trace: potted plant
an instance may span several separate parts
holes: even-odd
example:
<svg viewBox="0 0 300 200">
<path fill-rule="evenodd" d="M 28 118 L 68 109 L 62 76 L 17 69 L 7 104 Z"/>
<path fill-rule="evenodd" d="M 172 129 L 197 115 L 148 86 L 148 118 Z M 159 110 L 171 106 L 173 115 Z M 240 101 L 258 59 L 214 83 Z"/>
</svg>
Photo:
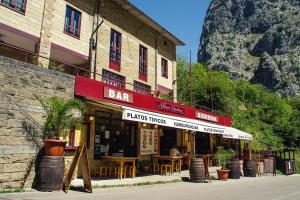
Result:
<svg viewBox="0 0 300 200">
<path fill-rule="evenodd" d="M 224 149 L 224 147 L 219 147 L 216 153 L 216 157 L 219 162 L 220 166 L 221 164 L 221 169 L 217 170 L 218 178 L 220 180 L 227 180 L 228 178 L 229 171 L 228 166 L 229 161 L 230 157 L 231 157 L 236 154 L 235 153 L 233 149 Z"/>
<path fill-rule="evenodd" d="M 50 97 L 47 101 L 43 101 L 42 99 L 37 97 L 37 98 L 41 104 L 47 115 L 43 127 L 43 133 L 45 149 L 45 154 L 48 156 L 63 156 L 65 148 L 67 141 L 60 141 L 60 136 L 63 132 L 68 131 L 75 126 L 81 123 L 83 119 L 82 114 L 85 109 L 84 104 L 80 101 L 76 99 L 72 99 L 66 100 L 55 97 Z"/>
</svg>

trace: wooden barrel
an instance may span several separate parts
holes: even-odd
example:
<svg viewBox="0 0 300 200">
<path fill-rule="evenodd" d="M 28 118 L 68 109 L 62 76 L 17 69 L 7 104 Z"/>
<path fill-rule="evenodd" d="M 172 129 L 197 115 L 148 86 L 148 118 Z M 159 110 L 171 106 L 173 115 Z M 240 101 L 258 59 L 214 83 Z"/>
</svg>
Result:
<svg viewBox="0 0 300 200">
<path fill-rule="evenodd" d="M 248 161 L 244 161 L 243 168 L 244 176 L 247 177 L 256 177 L 256 161 L 252 160 L 246 160 Z"/>
<path fill-rule="evenodd" d="M 203 158 L 193 158 L 191 161 L 189 172 L 190 174 L 190 180 L 191 182 L 204 183 L 205 181 L 205 167 L 204 163 Z"/>
<path fill-rule="evenodd" d="M 40 164 L 38 175 L 38 190 L 48 192 L 61 190 L 63 185 L 64 169 L 64 157 L 62 156 L 44 156 Z"/>
<path fill-rule="evenodd" d="M 233 159 L 235 160 L 231 160 L 229 164 L 229 171 L 230 169 L 229 175 L 231 179 L 240 179 L 241 169 L 240 165 L 240 161 L 237 159 Z"/>
</svg>

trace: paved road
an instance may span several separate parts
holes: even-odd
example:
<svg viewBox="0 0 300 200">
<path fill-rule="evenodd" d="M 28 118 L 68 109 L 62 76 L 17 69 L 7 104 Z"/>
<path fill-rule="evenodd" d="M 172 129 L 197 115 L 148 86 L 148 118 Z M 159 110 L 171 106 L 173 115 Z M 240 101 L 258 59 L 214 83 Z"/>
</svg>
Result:
<svg viewBox="0 0 300 200">
<path fill-rule="evenodd" d="M 300 176 L 279 176 L 275 177 L 267 176 L 268 177 L 250 178 L 238 180 L 232 180 L 225 182 L 220 182 L 218 181 L 204 184 L 190 183 L 186 182 L 157 185 L 128 187 L 118 188 L 97 189 L 91 194 L 71 191 L 67 194 L 60 192 L 47 193 L 35 192 L 28 192 L 24 193 L 0 195 L 0 200 L 10 200 L 14 199 L 21 200 L 36 200 L 40 199 L 59 200 L 61 199 L 66 200 L 70 199 L 75 200 L 122 200 L 126 199 L 141 200 L 202 200 L 200 199 L 209 200 L 252 200 L 300 200 Z"/>
</svg>

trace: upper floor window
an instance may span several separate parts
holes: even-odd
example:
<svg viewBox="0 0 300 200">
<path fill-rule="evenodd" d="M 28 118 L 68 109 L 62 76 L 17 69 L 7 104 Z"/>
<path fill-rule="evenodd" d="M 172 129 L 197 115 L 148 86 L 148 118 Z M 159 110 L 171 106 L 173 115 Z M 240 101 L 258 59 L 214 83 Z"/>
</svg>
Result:
<svg viewBox="0 0 300 200">
<path fill-rule="evenodd" d="M 168 61 L 166 59 L 162 58 L 161 61 L 161 67 L 162 73 L 161 71 L 162 77 L 168 78 Z"/>
<path fill-rule="evenodd" d="M 78 38 L 80 37 L 80 33 L 81 17 L 81 13 L 78 11 L 74 9 L 69 6 L 67 6 L 66 9 L 65 23 L 65 27 L 64 29 L 65 33 L 66 33 Z"/>
<path fill-rule="evenodd" d="M 102 81 L 105 83 L 115 86 L 122 88 L 125 88 L 125 77 L 122 76 L 106 70 L 104 68 L 102 71 Z"/>
<path fill-rule="evenodd" d="M 110 60 L 109 67 L 115 70 L 120 71 L 121 55 L 121 34 L 118 32 L 114 30 L 111 30 L 110 45 Z"/>
<path fill-rule="evenodd" d="M 26 7 L 26 0 L 1 0 L 1 4 L 6 6 L 18 12 L 25 13 Z"/>
<path fill-rule="evenodd" d="M 137 81 L 134 81 L 134 91 L 139 92 L 137 93 L 148 94 L 148 95 L 151 94 L 151 86 L 149 86 L 145 84 L 141 83 Z"/>
<path fill-rule="evenodd" d="M 139 54 L 139 79 L 144 80 L 142 81 L 147 81 L 147 48 L 144 48 L 146 47 L 140 45 Z"/>
</svg>

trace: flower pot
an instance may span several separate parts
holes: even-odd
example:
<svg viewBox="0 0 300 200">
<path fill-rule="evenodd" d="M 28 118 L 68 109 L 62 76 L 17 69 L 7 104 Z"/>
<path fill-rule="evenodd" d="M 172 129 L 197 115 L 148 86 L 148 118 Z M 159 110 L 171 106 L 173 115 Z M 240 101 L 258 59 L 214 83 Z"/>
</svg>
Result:
<svg viewBox="0 0 300 200">
<path fill-rule="evenodd" d="M 222 170 L 217 170 L 218 178 L 220 180 L 226 181 L 228 179 L 229 171 L 230 170 L 224 170 L 220 169 Z"/>
<path fill-rule="evenodd" d="M 65 148 L 67 142 L 66 141 L 56 140 L 50 140 L 48 139 L 44 141 L 45 149 L 45 155 L 50 156 L 63 156 Z"/>
</svg>

